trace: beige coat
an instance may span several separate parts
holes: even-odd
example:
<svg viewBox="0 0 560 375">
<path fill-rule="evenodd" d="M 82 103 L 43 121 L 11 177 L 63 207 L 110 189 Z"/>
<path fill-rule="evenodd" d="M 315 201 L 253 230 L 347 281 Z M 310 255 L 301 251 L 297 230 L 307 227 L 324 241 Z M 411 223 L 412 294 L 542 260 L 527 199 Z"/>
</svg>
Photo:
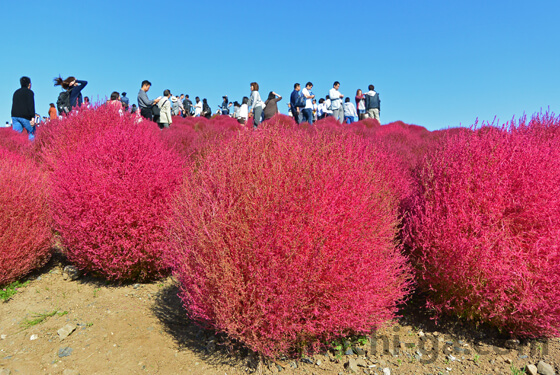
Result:
<svg viewBox="0 0 560 375">
<path fill-rule="evenodd" d="M 158 105 L 160 109 L 160 116 L 159 123 L 163 123 L 172 124 L 171 105 L 169 98 L 168 97 L 164 97 L 158 102 L 157 106 Z"/>
</svg>

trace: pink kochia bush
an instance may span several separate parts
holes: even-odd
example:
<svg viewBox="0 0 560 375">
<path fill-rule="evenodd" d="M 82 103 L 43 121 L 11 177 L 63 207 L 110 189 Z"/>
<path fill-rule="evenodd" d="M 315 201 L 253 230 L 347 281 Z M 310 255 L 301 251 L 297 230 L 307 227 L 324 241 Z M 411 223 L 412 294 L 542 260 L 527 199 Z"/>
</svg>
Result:
<svg viewBox="0 0 560 375">
<path fill-rule="evenodd" d="M 20 278 L 31 271 L 44 265 L 49 259 L 51 255 L 50 247 L 52 235 L 48 204 L 48 185 L 46 175 L 32 162 L 19 155 L 0 147 L 0 287 Z"/>
<path fill-rule="evenodd" d="M 117 127 L 112 127 L 86 141 L 72 152 L 62 154 L 53 173 L 53 217 L 64 243 L 69 260 L 82 269 L 92 273 L 101 275 L 111 280 L 142 280 L 153 279 L 164 275 L 169 271 L 162 259 L 163 250 L 168 245 L 164 229 L 164 221 L 170 207 L 169 198 L 180 184 L 182 172 L 181 158 L 165 147 L 155 124 L 148 122 L 137 123 L 128 121 Z"/>
<path fill-rule="evenodd" d="M 533 337 L 559 335 L 560 329 L 560 220 L 560 137 L 541 137 L 542 129 L 559 128 L 559 118 L 548 117 L 544 123 L 537 117 L 529 123 L 518 126 L 512 124 L 499 128 L 486 126 L 471 132 L 460 132 L 441 138 L 441 146 L 428 157 L 419 175 L 422 192 L 407 223 L 408 239 L 417 273 L 419 287 L 428 293 L 428 305 L 440 313 L 450 313 L 480 322 L 486 322 L 511 335 Z"/>
<path fill-rule="evenodd" d="M 183 118 L 179 116 L 175 116 L 170 127 L 161 132 L 162 137 L 166 145 L 186 158 L 194 158 L 204 151 L 206 147 L 221 140 L 230 138 L 243 128 L 236 120 L 228 116 L 216 116 L 210 119 L 203 117 L 191 117 Z"/>
<path fill-rule="evenodd" d="M 410 272 L 395 240 L 397 227 L 398 185 L 407 182 L 392 170 L 390 161 L 357 136 L 344 132 L 274 128 L 264 128 L 255 132 L 243 132 L 228 142 L 211 147 L 193 168 L 176 198 L 171 230 L 175 251 L 170 255 L 181 289 L 181 297 L 190 317 L 244 343 L 250 348 L 267 356 L 316 348 L 330 339 L 351 334 L 366 334 L 393 317 L 399 302 L 403 300 L 410 286 Z"/>
<path fill-rule="evenodd" d="M 78 148 L 98 134 L 103 132 L 109 129 L 129 126 L 133 124 L 146 123 L 156 126 L 155 124 L 149 122 L 138 115 L 133 114 L 121 111 L 115 106 L 111 105 L 101 105 L 99 106 L 93 106 L 89 108 L 83 107 L 60 119 L 49 120 L 48 122 L 38 128 L 35 141 L 35 146 L 39 157 L 47 170 L 51 170 L 55 168 L 59 160 L 74 152 Z"/>
</svg>

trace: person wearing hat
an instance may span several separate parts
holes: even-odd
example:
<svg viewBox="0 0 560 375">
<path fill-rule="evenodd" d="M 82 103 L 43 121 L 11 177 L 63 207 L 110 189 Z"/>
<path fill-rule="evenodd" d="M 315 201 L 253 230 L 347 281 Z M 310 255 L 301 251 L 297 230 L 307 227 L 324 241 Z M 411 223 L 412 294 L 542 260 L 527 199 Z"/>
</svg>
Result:
<svg viewBox="0 0 560 375">
<path fill-rule="evenodd" d="M 223 115 L 229 115 L 229 107 L 233 106 L 231 105 L 233 104 L 228 101 L 228 96 L 226 95 L 224 95 L 222 104 L 220 107 L 222 116 Z"/>
</svg>

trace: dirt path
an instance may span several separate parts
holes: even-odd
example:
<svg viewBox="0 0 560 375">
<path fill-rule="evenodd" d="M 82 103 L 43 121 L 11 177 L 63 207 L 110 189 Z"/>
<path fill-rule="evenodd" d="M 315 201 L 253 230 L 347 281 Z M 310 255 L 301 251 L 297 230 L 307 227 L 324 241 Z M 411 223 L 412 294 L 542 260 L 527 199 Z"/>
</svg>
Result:
<svg viewBox="0 0 560 375">
<path fill-rule="evenodd" d="M 372 346 L 371 341 L 364 345 L 354 347 L 353 354 L 321 354 L 295 361 L 287 360 L 259 365 L 255 357 L 243 350 L 229 353 L 221 337 L 215 338 L 211 332 L 201 329 L 188 320 L 177 296 L 177 288 L 172 278 L 160 282 L 120 286 L 108 285 L 96 279 L 84 277 L 72 282 L 63 278 L 63 263 L 54 261 L 41 271 L 29 277 L 29 283 L 10 300 L 0 305 L 0 375 L 55 374 L 75 375 L 104 374 L 222 374 L 230 375 L 251 373 L 314 374 L 337 374 L 341 373 L 382 374 L 388 369 L 394 374 L 515 374 L 514 370 L 543 360 L 554 367 L 560 365 L 560 341 L 556 339 L 545 342 L 507 342 L 498 336 L 477 331 L 451 323 L 436 328 L 430 320 L 421 316 L 406 319 L 377 333 L 377 346 Z M 56 331 L 68 325 L 76 328 L 70 335 L 62 340 Z M 504 348 L 513 345 L 516 349 Z"/>
</svg>

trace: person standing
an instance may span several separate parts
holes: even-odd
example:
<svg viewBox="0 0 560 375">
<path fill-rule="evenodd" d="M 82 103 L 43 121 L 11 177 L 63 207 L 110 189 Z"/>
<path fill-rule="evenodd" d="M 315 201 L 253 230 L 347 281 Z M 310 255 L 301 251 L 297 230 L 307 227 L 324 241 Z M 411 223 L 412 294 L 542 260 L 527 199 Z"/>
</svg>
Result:
<svg viewBox="0 0 560 375">
<path fill-rule="evenodd" d="M 201 116 L 206 117 L 204 118 L 210 119 L 212 116 L 212 112 L 210 107 L 208 103 L 206 98 L 204 98 L 202 102 L 202 111 Z"/>
<path fill-rule="evenodd" d="M 355 100 L 356 102 L 356 107 L 359 118 L 361 121 L 364 117 L 366 112 L 365 105 L 365 96 L 363 93 L 361 89 L 357 89 Z"/>
<path fill-rule="evenodd" d="M 149 100 L 147 93 L 151 86 L 151 82 L 147 80 L 143 80 L 141 84 L 141 88 L 138 94 L 138 106 L 140 110 L 141 115 L 145 118 L 151 121 L 153 117 L 152 111 L 152 107 L 159 102 L 160 98 L 153 100 Z"/>
<path fill-rule="evenodd" d="M 259 91 L 259 86 L 257 82 L 252 82 L 250 85 L 251 93 L 248 104 L 248 107 L 252 107 L 251 112 L 253 115 L 253 128 L 256 129 L 261 122 L 262 115 L 265 105 L 260 96 Z"/>
<path fill-rule="evenodd" d="M 380 101 L 379 94 L 374 91 L 374 85 L 370 84 L 368 87 L 369 91 L 365 94 L 365 104 L 367 112 L 367 117 L 375 119 L 380 122 Z"/>
<path fill-rule="evenodd" d="M 128 94 L 126 92 L 122 92 L 120 101 L 121 99 L 122 106 L 126 112 L 127 111 L 129 110 L 129 98 L 125 96 Z"/>
<path fill-rule="evenodd" d="M 185 97 L 185 98 L 183 101 L 184 112 L 183 117 L 191 116 L 192 101 L 190 99 L 188 93 Z"/>
<path fill-rule="evenodd" d="M 306 120 L 309 124 L 313 124 L 313 105 L 312 101 L 315 96 L 311 91 L 313 85 L 311 82 L 307 82 L 305 87 L 302 91 L 302 95 L 304 96 L 305 100 L 305 106 L 302 111 L 302 122 Z"/>
<path fill-rule="evenodd" d="M 158 127 L 162 130 L 169 127 L 172 122 L 172 107 L 170 101 L 171 96 L 170 90 L 166 89 L 163 93 L 163 97 L 161 101 L 157 104 L 160 109 L 160 114 L 158 123 Z"/>
<path fill-rule="evenodd" d="M 331 102 L 331 108 L 333 112 L 333 116 L 342 124 L 344 121 L 344 112 L 342 103 L 342 99 L 345 97 L 339 91 L 340 84 L 338 81 L 334 81 L 333 88 L 329 90 L 329 95 Z"/>
<path fill-rule="evenodd" d="M 48 112 L 50 120 L 58 118 L 57 117 L 57 111 L 54 103 L 50 103 L 49 106 L 50 106 Z"/>
<path fill-rule="evenodd" d="M 356 119 L 358 116 L 356 109 L 353 103 L 351 102 L 349 97 L 347 97 L 343 106 L 344 115 L 345 119 L 345 123 L 350 124 L 356 121 Z"/>
<path fill-rule="evenodd" d="M 229 116 L 229 107 L 233 106 L 231 105 L 233 104 L 229 102 L 228 97 L 227 95 L 224 95 L 222 104 L 220 107 L 220 111 L 221 115 L 224 115 Z"/>
<path fill-rule="evenodd" d="M 198 96 L 195 99 L 196 104 L 195 105 L 195 110 L 194 115 L 195 117 L 199 117 L 201 114 L 203 109 L 203 105 Z"/>
<path fill-rule="evenodd" d="M 77 80 L 75 77 L 71 76 L 63 80 L 60 76 L 54 79 L 55 86 L 60 86 L 67 91 L 60 94 L 58 99 L 57 104 L 59 110 L 59 114 L 71 112 L 74 107 L 80 107 L 83 101 L 81 92 L 86 86 L 88 82 L 84 80 Z"/>
<path fill-rule="evenodd" d="M 13 130 L 22 133 L 24 128 L 27 132 L 29 141 L 34 139 L 35 111 L 34 93 L 31 89 L 31 81 L 29 77 L 24 76 L 20 78 L 20 88 L 14 92 L 13 96 L 11 113 Z"/>
<path fill-rule="evenodd" d="M 300 113 L 300 109 L 297 104 L 299 104 L 298 99 L 300 96 L 301 85 L 299 83 L 295 83 L 294 85 L 294 89 L 291 94 L 290 99 L 289 107 L 294 119 L 295 120 L 297 124 L 301 123 Z"/>
<path fill-rule="evenodd" d="M 240 107 L 238 111 L 238 116 L 237 118 L 239 123 L 243 125 L 246 125 L 248 121 L 248 104 L 249 98 L 247 97 L 243 97 L 241 106 Z"/>
<path fill-rule="evenodd" d="M 275 116 L 278 112 L 277 102 L 281 100 L 282 96 L 279 95 L 272 91 L 269 94 L 267 99 L 265 103 L 265 108 L 263 112 L 264 114 L 264 121 L 268 120 Z"/>
</svg>

